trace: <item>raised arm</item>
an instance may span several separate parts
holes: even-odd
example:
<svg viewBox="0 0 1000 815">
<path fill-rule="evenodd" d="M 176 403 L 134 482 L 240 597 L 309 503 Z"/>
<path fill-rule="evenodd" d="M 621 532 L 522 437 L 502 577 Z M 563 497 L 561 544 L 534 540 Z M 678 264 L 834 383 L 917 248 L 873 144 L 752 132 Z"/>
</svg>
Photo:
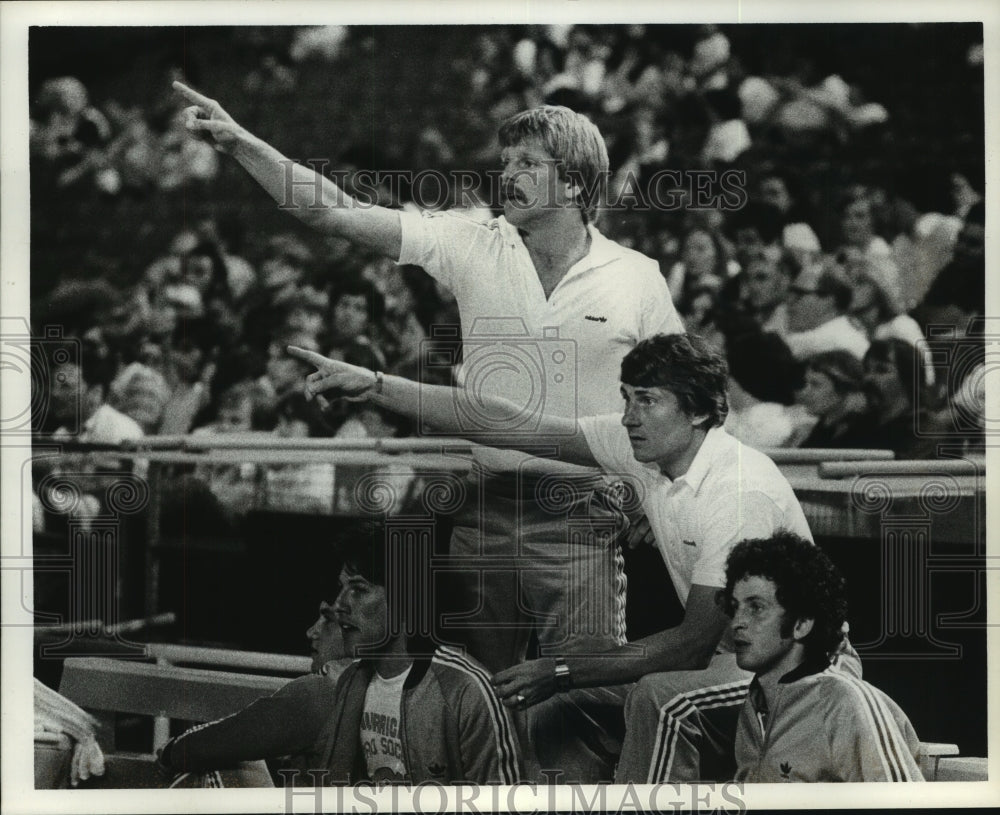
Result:
<svg viewBox="0 0 1000 815">
<path fill-rule="evenodd" d="M 368 401 L 431 427 L 436 431 L 452 434 L 488 446 L 514 448 L 534 452 L 540 445 L 557 449 L 559 460 L 590 465 L 597 463 L 585 438 L 575 420 L 544 414 L 538 419 L 537 432 L 530 435 L 471 427 L 462 416 L 488 414 L 495 425 L 516 428 L 522 423 L 521 408 L 512 402 L 498 397 L 475 395 L 463 389 L 423 384 L 400 377 L 378 374 L 370 370 L 328 358 L 306 349 L 288 346 L 290 354 L 316 367 L 317 371 L 306 377 L 306 392 L 308 396 L 320 396 L 325 393 L 353 401 Z"/>
<path fill-rule="evenodd" d="M 398 212 L 355 200 L 328 178 L 304 166 L 295 164 L 277 150 L 242 127 L 214 100 L 208 98 L 179 82 L 172 85 L 191 105 L 185 109 L 185 123 L 188 130 L 217 149 L 233 156 L 279 205 L 308 225 L 323 233 L 337 235 L 395 260 L 399 258 L 401 246 L 401 231 Z"/>
</svg>

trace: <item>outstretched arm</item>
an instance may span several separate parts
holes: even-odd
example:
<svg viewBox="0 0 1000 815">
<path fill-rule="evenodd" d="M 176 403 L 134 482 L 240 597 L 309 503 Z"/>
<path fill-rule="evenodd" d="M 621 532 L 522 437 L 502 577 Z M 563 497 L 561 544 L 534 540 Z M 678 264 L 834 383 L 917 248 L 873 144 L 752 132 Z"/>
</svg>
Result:
<svg viewBox="0 0 1000 815">
<path fill-rule="evenodd" d="M 241 762 L 307 752 L 317 741 L 332 694 L 333 681 L 325 677 L 310 675 L 290 682 L 269 697 L 259 699 L 239 712 L 211 723 L 196 725 L 168 742 L 160 752 L 159 761 L 164 768 L 174 772 L 203 771 L 233 767 Z"/>
<path fill-rule="evenodd" d="M 597 463 L 584 436 L 575 420 L 544 414 L 537 421 L 537 432 L 530 435 L 503 430 L 504 426 L 517 429 L 523 422 L 522 408 L 510 401 L 497 397 L 471 393 L 464 389 L 423 384 L 400 377 L 377 374 L 370 370 L 328 358 L 306 349 L 288 346 L 290 354 L 316 367 L 317 371 L 306 377 L 306 393 L 310 396 L 319 396 L 325 393 L 355 401 L 369 401 L 401 415 L 421 422 L 437 431 L 452 434 L 487 446 L 515 448 L 533 452 L 541 445 L 557 448 L 559 460 L 590 465 Z M 472 426 L 463 417 L 470 415 L 491 416 L 491 424 L 500 430 L 486 430 L 479 426 Z"/>
<path fill-rule="evenodd" d="M 360 202 L 350 197 L 330 179 L 304 166 L 296 164 L 275 149 L 236 123 L 217 101 L 208 98 L 179 82 L 172 85 L 191 105 L 185 110 L 185 124 L 190 132 L 224 152 L 231 154 L 247 171 L 279 204 L 305 223 L 321 232 L 340 236 L 395 260 L 399 258 L 401 246 L 401 230 L 398 213 L 393 210 Z"/>
<path fill-rule="evenodd" d="M 677 670 L 700 670 L 706 668 L 729 623 L 729 619 L 717 603 L 718 588 L 694 584 L 688 595 L 683 622 L 679 625 L 597 655 L 565 658 L 573 688 L 597 687 L 635 681 L 650 673 Z M 524 661 L 493 676 L 493 684 L 503 703 L 510 707 L 527 707 L 543 701 L 557 692 L 555 662 L 551 657 Z"/>
</svg>

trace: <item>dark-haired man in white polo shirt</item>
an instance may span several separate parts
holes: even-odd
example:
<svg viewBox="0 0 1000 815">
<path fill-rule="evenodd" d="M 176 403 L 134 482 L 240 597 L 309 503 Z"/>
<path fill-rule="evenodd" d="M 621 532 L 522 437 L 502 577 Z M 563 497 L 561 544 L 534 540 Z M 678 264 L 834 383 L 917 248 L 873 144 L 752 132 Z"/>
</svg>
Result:
<svg viewBox="0 0 1000 815">
<path fill-rule="evenodd" d="M 188 130 L 232 155 L 286 210 L 323 233 L 337 235 L 401 263 L 419 265 L 455 295 L 461 315 L 464 357 L 459 379 L 467 389 L 488 396 L 503 396 L 522 407 L 517 417 L 498 428 L 489 414 L 467 413 L 467 435 L 498 430 L 529 435 L 543 413 L 570 418 L 611 412 L 618 407 L 618 368 L 621 358 L 644 337 L 683 331 L 656 262 L 607 239 L 593 226 L 609 173 L 607 151 L 599 130 L 585 117 L 563 107 L 541 107 L 513 116 L 500 127 L 502 216 L 483 223 L 452 213 L 418 215 L 355 202 L 329 179 L 294 163 L 238 125 L 217 103 L 178 83 L 174 84 L 188 102 Z M 616 535 L 621 518 L 599 471 L 507 451 L 478 453 L 468 499 L 455 516 L 449 553 L 464 570 L 457 585 L 467 617 L 460 632 L 471 653 L 494 671 L 523 661 L 533 629 L 545 654 L 600 651 L 624 641 L 624 579 Z M 584 533 L 570 535 L 574 520 L 583 520 Z"/>
<path fill-rule="evenodd" d="M 735 770 L 733 750 L 737 717 L 752 676 L 740 668 L 724 635 L 729 621 L 717 601 L 729 548 L 743 537 L 766 537 L 782 527 L 809 539 L 809 527 L 790 485 L 770 459 L 730 437 L 722 427 L 727 411 L 725 360 L 696 337 L 673 334 L 645 339 L 626 355 L 621 366 L 623 413 L 577 419 L 543 415 L 534 440 L 505 437 L 502 432 L 481 441 L 521 449 L 544 438 L 565 460 L 600 464 L 607 472 L 624 474 L 639 496 L 685 615 L 680 624 L 602 653 L 578 653 L 527 661 L 495 673 L 492 681 L 505 705 L 528 710 L 532 735 L 545 768 L 562 770 L 568 782 L 599 780 L 580 775 L 587 768 L 565 762 L 564 755 L 547 749 L 554 736 L 557 740 L 574 703 L 592 711 L 614 689 L 624 702 L 626 731 L 615 779 L 621 783 L 687 782 L 730 779 Z M 429 386 L 372 372 L 293 348 L 289 352 L 317 367 L 307 378 L 307 394 L 328 393 L 372 401 L 408 417 L 420 414 L 425 421 L 455 433 L 463 432 L 456 416 L 470 396 L 467 391 Z M 516 415 L 516 407 L 501 400 L 487 400 L 494 413 Z M 624 683 L 636 682 L 625 699 Z"/>
</svg>

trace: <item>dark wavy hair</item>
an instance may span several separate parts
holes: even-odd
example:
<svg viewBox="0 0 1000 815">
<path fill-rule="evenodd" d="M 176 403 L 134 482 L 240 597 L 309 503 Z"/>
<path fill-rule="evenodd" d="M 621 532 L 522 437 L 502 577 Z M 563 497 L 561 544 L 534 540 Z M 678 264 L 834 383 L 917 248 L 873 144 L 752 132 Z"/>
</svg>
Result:
<svg viewBox="0 0 1000 815">
<path fill-rule="evenodd" d="M 356 519 L 351 521 L 338 531 L 337 544 L 343 558 L 343 565 L 348 573 L 362 576 L 374 585 L 386 586 L 386 553 L 384 543 L 386 534 L 384 523 L 369 519 Z"/>
<path fill-rule="evenodd" d="M 796 621 L 801 618 L 814 619 L 813 628 L 803 641 L 807 661 L 830 659 L 844 639 L 843 625 L 847 615 L 845 582 L 839 570 L 819 547 L 792 532 L 781 530 L 768 538 L 744 540 L 735 545 L 728 556 L 726 568 L 726 584 L 722 594 L 723 606 L 730 617 L 735 612 L 733 594 L 735 584 L 744 577 L 755 576 L 771 580 L 775 585 L 776 598 L 784 610 L 781 629 L 782 636 L 789 636 Z"/>
<path fill-rule="evenodd" d="M 724 356 L 711 349 L 699 336 L 680 334 L 659 334 L 641 341 L 624 357 L 621 366 L 621 382 L 634 387 L 661 387 L 672 393 L 677 398 L 683 412 L 689 417 L 707 415 L 706 428 L 722 425 L 728 413 L 727 387 L 728 367 Z"/>
<path fill-rule="evenodd" d="M 433 653 L 435 646 L 429 600 L 433 593 L 433 577 L 430 566 L 430 553 L 411 529 L 405 529 L 396 524 L 387 525 L 383 520 L 368 518 L 352 521 L 340 530 L 337 537 L 345 571 L 350 575 L 359 575 L 374 585 L 385 587 L 388 621 L 392 634 L 406 634 L 408 652 L 415 656 L 428 656 Z"/>
</svg>

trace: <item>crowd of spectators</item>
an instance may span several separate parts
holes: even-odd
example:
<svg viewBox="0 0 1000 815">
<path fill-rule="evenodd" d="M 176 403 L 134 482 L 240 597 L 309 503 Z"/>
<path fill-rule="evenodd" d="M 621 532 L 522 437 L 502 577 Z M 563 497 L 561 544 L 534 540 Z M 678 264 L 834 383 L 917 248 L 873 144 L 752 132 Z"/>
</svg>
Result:
<svg viewBox="0 0 1000 815">
<path fill-rule="evenodd" d="M 933 429 L 961 430 L 972 448 L 982 443 L 984 368 L 972 320 L 984 316 L 984 211 L 981 161 L 950 172 L 951 201 L 925 213 L 886 174 L 846 173 L 834 184 L 812 185 L 817 168 L 856 154 L 859 145 L 893 144 L 893 99 L 871 100 L 836 74 L 818 78 L 805 69 L 782 75 L 752 75 L 742 64 L 724 27 L 701 27 L 683 49 L 645 26 L 497 26 L 473 38 L 455 66 L 467 85 L 451 91 L 485 134 L 511 113 L 537 104 L 563 104 L 591 115 L 607 138 L 612 167 L 607 204 L 597 225 L 612 237 L 657 259 L 686 327 L 726 349 L 732 369 L 732 432 L 760 447 L 805 445 L 890 448 L 900 457 L 934 456 Z M 447 370 L 422 364 L 429 347 L 461 358 L 454 340 L 431 328 L 459 323 L 452 299 L 416 267 L 391 267 L 336 239 L 310 246 L 293 232 L 260 236 L 259 249 L 245 256 L 237 236 L 255 227 L 205 211 L 190 212 L 153 262 L 132 271 L 128 286 L 97 279 L 63 279 L 32 307 L 34 324 L 60 324 L 104 370 L 102 404 L 130 418 L 144 434 L 263 432 L 290 436 L 389 436 L 408 432 L 393 418 L 344 404 L 325 411 L 304 398 L 302 365 L 283 352 L 289 343 L 372 368 L 443 382 Z M 54 190 L 90 184 L 106 196 L 141 195 L 152 187 L 176 195 L 221 173 L 216 152 L 187 134 L 179 119 L 180 101 L 166 97 L 152 110 L 126 109 L 112 100 L 94 100 L 79 78 L 44 78 L 32 91 L 31 165 Z M 304 73 L 349 64 L 352 51 L 372 50 L 370 34 L 338 27 L 302 29 L 262 49 L 257 68 L 244 77 L 244 91 L 256 98 L 294 95 Z M 409 160 L 440 171 L 482 166 L 497 146 L 485 141 L 472 151 L 450 141 L 441 128 L 417 122 Z M 742 172 L 736 196 L 701 207 L 685 172 Z M 641 197 L 662 170 L 674 170 L 668 208 Z M 198 475 L 218 494 L 250 477 L 231 470 Z M 304 505 L 318 509 L 329 472 L 311 472 Z M 383 202 L 414 208 L 418 191 L 377 189 Z M 384 155 L 378 144 L 340 162 L 354 171 Z M 958 372 L 946 361 L 958 345 L 973 347 L 973 360 Z M 485 183 L 470 213 L 490 218 Z M 276 143 L 294 152 L 295 132 L 287 132 Z M 952 328 L 925 341 L 928 325 Z M 51 412 L 42 432 L 58 429 Z"/>
</svg>

